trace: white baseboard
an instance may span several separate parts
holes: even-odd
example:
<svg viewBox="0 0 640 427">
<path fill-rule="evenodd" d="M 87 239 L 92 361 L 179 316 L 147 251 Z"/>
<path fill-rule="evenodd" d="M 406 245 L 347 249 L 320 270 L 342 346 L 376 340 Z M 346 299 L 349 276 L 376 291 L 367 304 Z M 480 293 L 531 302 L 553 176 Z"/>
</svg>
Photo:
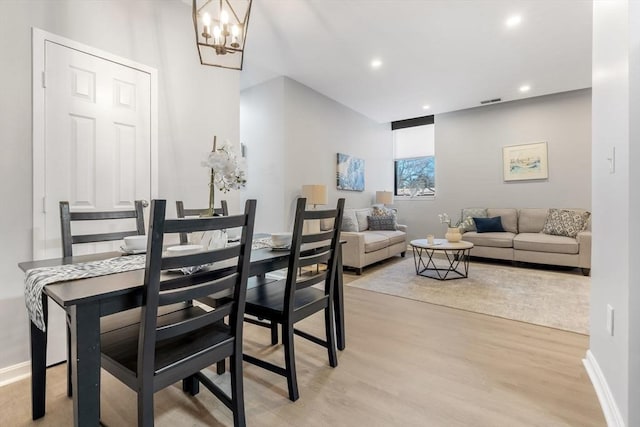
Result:
<svg viewBox="0 0 640 427">
<path fill-rule="evenodd" d="M 586 358 L 582 361 L 593 385 L 603 411 L 608 427 L 625 427 L 625 423 L 602 371 L 592 352 L 587 349 Z"/>
<path fill-rule="evenodd" d="M 30 361 L 26 361 L 15 365 L 10 366 L 0 369 L 0 387 L 20 380 L 29 377 L 31 373 L 31 365 Z"/>
</svg>

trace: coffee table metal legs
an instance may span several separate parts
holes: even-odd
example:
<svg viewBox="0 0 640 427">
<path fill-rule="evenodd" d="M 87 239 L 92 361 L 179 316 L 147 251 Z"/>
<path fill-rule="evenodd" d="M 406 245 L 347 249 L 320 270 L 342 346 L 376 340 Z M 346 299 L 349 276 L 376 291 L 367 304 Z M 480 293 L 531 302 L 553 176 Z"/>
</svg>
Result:
<svg viewBox="0 0 640 427">
<path fill-rule="evenodd" d="M 447 265 L 444 267 L 438 267 L 435 263 L 434 259 L 435 249 L 422 248 L 413 246 L 414 263 L 416 270 L 416 274 L 426 277 L 433 278 L 439 280 L 448 280 L 464 278 L 468 278 L 470 249 L 441 249 L 436 251 L 445 255 L 444 260 Z"/>
</svg>

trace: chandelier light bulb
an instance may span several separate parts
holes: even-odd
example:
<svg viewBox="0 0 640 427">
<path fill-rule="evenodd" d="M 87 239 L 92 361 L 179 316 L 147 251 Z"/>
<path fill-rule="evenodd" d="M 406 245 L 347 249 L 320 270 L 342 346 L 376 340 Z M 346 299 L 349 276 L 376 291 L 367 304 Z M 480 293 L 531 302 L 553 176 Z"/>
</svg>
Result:
<svg viewBox="0 0 640 427">
<path fill-rule="evenodd" d="M 237 48 L 241 45 L 238 42 L 238 38 L 240 31 L 238 26 L 234 24 L 232 27 L 232 34 L 231 47 L 233 48 Z"/>
<path fill-rule="evenodd" d="M 203 25 L 203 29 L 202 36 L 206 39 L 207 39 L 212 36 L 211 35 L 210 29 L 211 19 L 210 15 L 207 13 L 205 13 L 202 18 Z"/>
<path fill-rule="evenodd" d="M 227 25 L 229 21 L 229 16 L 227 11 L 223 10 L 222 9 L 220 16 L 220 21 L 223 26 Z"/>
<path fill-rule="evenodd" d="M 211 22 L 211 15 L 210 17 L 209 13 L 204 13 L 202 20 L 203 21 L 203 25 L 206 27 L 210 26 Z"/>
<path fill-rule="evenodd" d="M 220 44 L 220 40 L 221 30 L 219 26 L 215 26 L 213 30 L 214 42 L 214 44 Z"/>
</svg>

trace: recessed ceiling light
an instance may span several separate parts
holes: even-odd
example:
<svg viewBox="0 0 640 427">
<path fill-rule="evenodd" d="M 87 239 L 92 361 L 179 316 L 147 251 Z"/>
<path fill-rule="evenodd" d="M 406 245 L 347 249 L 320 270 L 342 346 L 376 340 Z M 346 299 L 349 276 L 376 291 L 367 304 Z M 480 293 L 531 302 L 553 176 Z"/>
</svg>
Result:
<svg viewBox="0 0 640 427">
<path fill-rule="evenodd" d="M 519 88 L 520 92 L 527 92 L 531 89 L 529 85 L 523 85 Z"/>
<path fill-rule="evenodd" d="M 425 110 L 426 110 L 430 109 L 430 105 L 424 105 L 421 107 Z"/>
<path fill-rule="evenodd" d="M 520 15 L 512 15 L 514 16 L 510 16 L 505 22 L 505 25 L 510 28 L 516 27 L 517 26 L 521 23 L 522 19 Z"/>
<path fill-rule="evenodd" d="M 371 61 L 371 67 L 375 69 L 379 68 L 382 66 L 382 62 L 381 60 L 376 58 Z"/>
</svg>

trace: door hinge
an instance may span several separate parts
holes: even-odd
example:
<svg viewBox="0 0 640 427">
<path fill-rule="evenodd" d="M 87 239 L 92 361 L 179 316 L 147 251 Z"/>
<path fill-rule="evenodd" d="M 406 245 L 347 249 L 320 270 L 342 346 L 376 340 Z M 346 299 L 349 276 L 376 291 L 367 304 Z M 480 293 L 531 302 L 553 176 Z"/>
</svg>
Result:
<svg viewBox="0 0 640 427">
<path fill-rule="evenodd" d="M 46 196 L 45 196 L 43 197 L 42 198 L 42 212 L 44 213 L 48 212 L 46 210 Z"/>
<path fill-rule="evenodd" d="M 47 76 L 46 71 L 42 71 L 42 87 L 45 88 L 47 87 Z"/>
</svg>

